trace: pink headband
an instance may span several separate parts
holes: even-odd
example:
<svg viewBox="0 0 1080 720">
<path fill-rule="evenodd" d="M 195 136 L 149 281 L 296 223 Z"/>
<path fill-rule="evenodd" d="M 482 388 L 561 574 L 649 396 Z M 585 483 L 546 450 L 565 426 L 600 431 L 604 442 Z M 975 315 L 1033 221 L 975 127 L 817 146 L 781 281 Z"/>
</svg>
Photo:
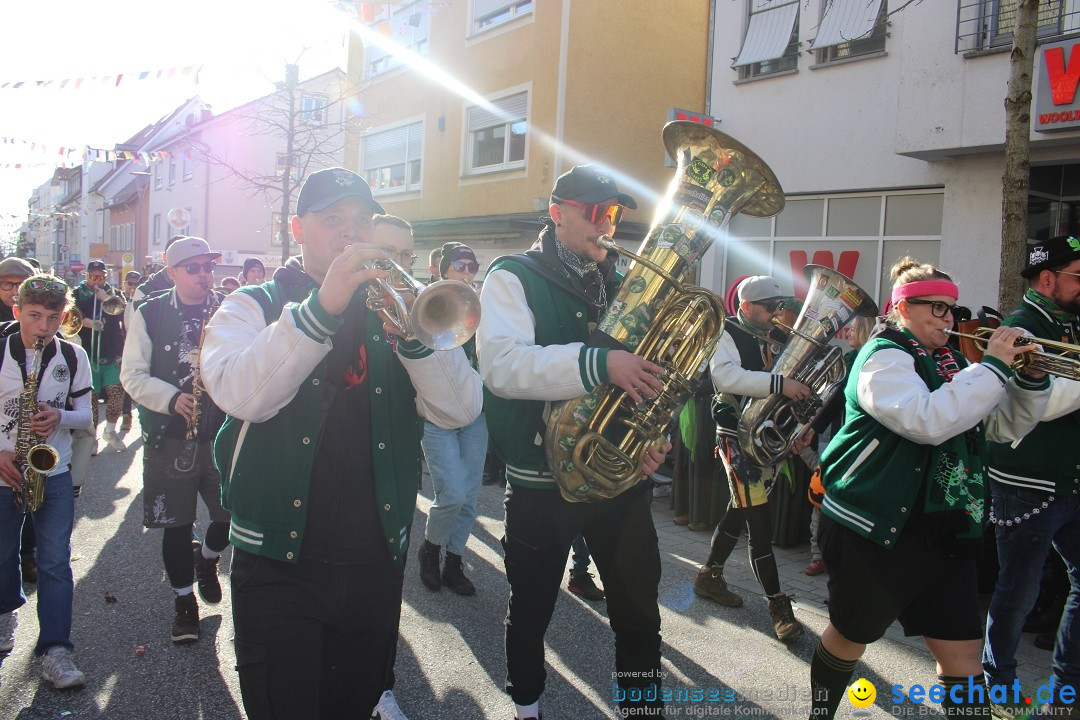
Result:
<svg viewBox="0 0 1080 720">
<path fill-rule="evenodd" d="M 944 295 L 950 297 L 954 300 L 958 299 L 958 286 L 950 280 L 940 279 L 911 282 L 894 288 L 891 295 L 891 303 L 894 307 L 903 299 L 933 295 Z"/>
</svg>

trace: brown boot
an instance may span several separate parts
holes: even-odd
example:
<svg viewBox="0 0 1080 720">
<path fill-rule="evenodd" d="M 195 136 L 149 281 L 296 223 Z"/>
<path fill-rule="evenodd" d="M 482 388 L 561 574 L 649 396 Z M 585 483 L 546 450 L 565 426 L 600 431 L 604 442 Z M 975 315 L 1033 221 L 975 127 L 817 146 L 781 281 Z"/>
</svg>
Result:
<svg viewBox="0 0 1080 720">
<path fill-rule="evenodd" d="M 794 616 L 790 598 L 784 594 L 780 594 L 768 598 L 769 613 L 774 627 L 774 631 L 778 639 L 785 642 L 803 635 L 803 628 Z"/>
<path fill-rule="evenodd" d="M 723 567 L 707 565 L 701 568 L 695 581 L 693 587 L 695 594 L 701 597 L 711 599 L 720 604 L 729 607 L 740 607 L 743 603 L 742 597 L 729 590 L 723 575 Z"/>
</svg>

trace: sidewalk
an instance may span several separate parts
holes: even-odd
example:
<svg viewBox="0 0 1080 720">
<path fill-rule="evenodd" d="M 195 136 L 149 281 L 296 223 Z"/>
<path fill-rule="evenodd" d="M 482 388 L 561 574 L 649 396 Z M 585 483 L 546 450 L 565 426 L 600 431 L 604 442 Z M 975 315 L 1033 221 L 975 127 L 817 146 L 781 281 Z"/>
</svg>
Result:
<svg viewBox="0 0 1080 720">
<path fill-rule="evenodd" d="M 708 555 L 713 530 L 696 531 L 674 523 L 674 512 L 669 508 L 668 495 L 658 495 L 653 504 L 653 514 L 665 573 L 673 572 L 672 564 L 681 568 L 691 579 Z M 801 571 L 811 559 L 809 545 L 803 544 L 798 546 L 773 548 L 783 590 L 792 597 L 797 617 L 806 613 L 812 613 L 827 619 L 828 577 L 827 572 L 811 578 Z M 1034 634 L 1024 633 L 1017 654 L 1017 675 L 1024 686 L 1034 688 L 1050 682 L 1052 660 L 1052 652 L 1036 648 L 1033 643 Z M 730 586 L 745 597 L 763 593 L 748 563 L 745 533 L 726 563 L 724 576 Z M 905 637 L 899 625 L 895 622 L 885 636 L 923 652 L 929 664 L 934 662 L 921 639 Z"/>
</svg>

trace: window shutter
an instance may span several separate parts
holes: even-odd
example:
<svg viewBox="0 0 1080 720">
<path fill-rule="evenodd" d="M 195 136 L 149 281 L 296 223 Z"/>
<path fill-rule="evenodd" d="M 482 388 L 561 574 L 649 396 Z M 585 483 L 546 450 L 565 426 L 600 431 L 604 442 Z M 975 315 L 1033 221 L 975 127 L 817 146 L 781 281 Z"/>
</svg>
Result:
<svg viewBox="0 0 1080 720">
<path fill-rule="evenodd" d="M 407 150 L 408 154 L 406 159 L 412 161 L 421 159 L 423 129 L 423 122 L 417 122 L 408 126 L 407 131 L 408 141 Z"/>
<path fill-rule="evenodd" d="M 874 30 L 879 14 L 882 0 L 832 0 L 822 19 L 818 33 L 812 44 L 814 50 L 837 45 L 867 36 Z"/>
<path fill-rule="evenodd" d="M 515 4 L 516 0 L 509 2 L 506 0 L 473 0 L 473 20 L 478 20 L 509 6 Z"/>
<path fill-rule="evenodd" d="M 754 0 L 753 7 L 744 41 L 738 57 L 732 65 L 736 67 L 777 59 L 782 57 L 789 43 L 798 14 L 799 0 L 781 5 L 765 0 Z"/>
<path fill-rule="evenodd" d="M 364 140 L 364 170 L 370 170 L 402 163 L 406 161 L 406 143 L 408 127 L 404 126 L 366 136 Z"/>
<path fill-rule="evenodd" d="M 526 115 L 528 98 L 527 91 L 493 101 L 494 110 L 479 106 L 469 107 L 469 131 L 472 132 L 489 127 L 496 126 L 524 119 Z"/>
</svg>

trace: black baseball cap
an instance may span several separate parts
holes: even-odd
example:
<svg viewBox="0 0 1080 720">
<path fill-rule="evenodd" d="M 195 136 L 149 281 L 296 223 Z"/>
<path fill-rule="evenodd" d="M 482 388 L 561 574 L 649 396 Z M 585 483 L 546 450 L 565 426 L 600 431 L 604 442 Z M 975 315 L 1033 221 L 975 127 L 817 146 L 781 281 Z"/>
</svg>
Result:
<svg viewBox="0 0 1080 720">
<path fill-rule="evenodd" d="M 385 213 L 384 208 L 374 200 L 368 183 L 355 173 L 344 168 L 329 168 L 312 173 L 306 180 L 301 188 L 296 206 L 296 214 L 302 216 L 310 212 L 324 210 L 340 200 L 353 197 L 361 200 L 370 206 L 373 211 L 381 214 Z"/>
<path fill-rule="evenodd" d="M 1080 257 L 1080 239 L 1073 236 L 1058 236 L 1041 241 L 1028 244 L 1026 250 L 1026 265 L 1020 276 L 1029 279 L 1045 269 L 1051 270 L 1063 267 Z"/>
<path fill-rule="evenodd" d="M 89 273 L 96 270 L 98 271 L 106 272 L 106 266 L 104 262 L 96 260 L 88 262 L 85 273 Z"/>
<path fill-rule="evenodd" d="M 571 200 L 583 203 L 598 203 L 614 198 L 621 205 L 630 209 L 637 209 L 637 203 L 631 196 L 620 192 L 612 175 L 597 165 L 582 165 L 574 167 L 557 179 L 551 194 L 551 203 L 557 203 L 561 200 Z"/>
</svg>

